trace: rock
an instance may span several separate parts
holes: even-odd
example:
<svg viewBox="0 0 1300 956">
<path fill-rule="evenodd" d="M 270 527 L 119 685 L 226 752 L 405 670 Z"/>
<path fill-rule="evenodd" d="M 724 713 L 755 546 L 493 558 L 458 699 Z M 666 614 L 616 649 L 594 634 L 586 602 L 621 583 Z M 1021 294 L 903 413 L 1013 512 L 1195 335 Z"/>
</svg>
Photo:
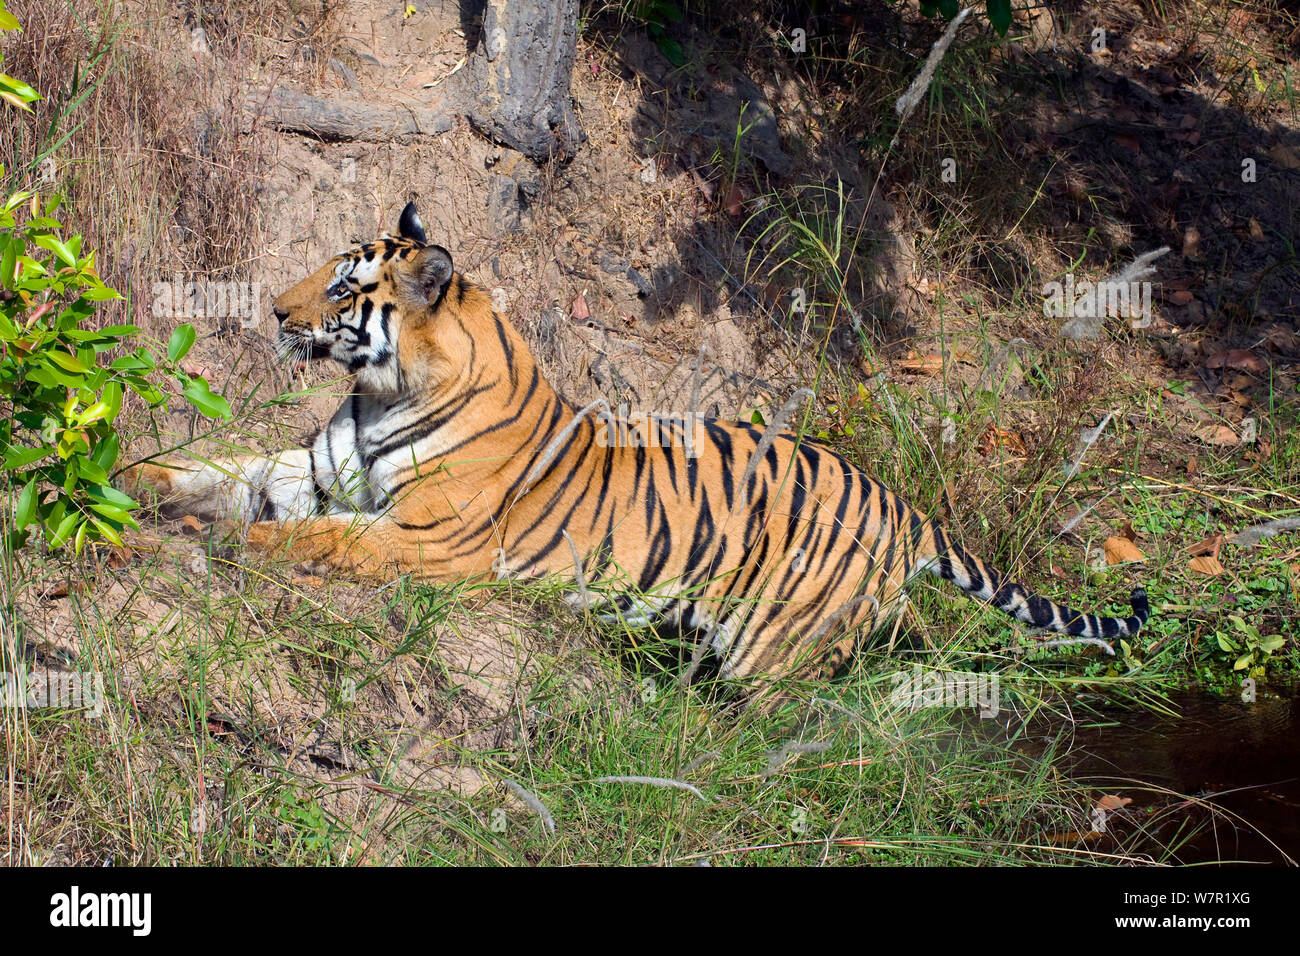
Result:
<svg viewBox="0 0 1300 956">
<path fill-rule="evenodd" d="M 608 252 L 601 252 L 599 259 L 599 265 L 606 272 L 613 275 L 618 275 L 626 273 L 631 267 L 631 262 L 627 258 Z"/>
<path fill-rule="evenodd" d="M 517 234 L 522 229 L 525 198 L 521 191 L 519 183 L 511 177 L 498 174 L 493 176 L 489 185 L 487 202 L 492 223 L 498 231 L 507 234 Z"/>
<path fill-rule="evenodd" d="M 654 286 L 647 278 L 634 268 L 629 267 L 625 274 L 627 279 L 636 287 L 638 295 L 642 297 L 647 297 L 653 294 L 654 290 Z"/>
</svg>

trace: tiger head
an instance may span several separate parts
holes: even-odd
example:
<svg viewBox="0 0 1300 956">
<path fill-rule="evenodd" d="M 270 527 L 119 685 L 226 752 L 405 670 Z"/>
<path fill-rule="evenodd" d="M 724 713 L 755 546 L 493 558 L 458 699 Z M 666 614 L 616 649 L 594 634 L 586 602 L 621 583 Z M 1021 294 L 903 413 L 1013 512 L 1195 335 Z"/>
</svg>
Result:
<svg viewBox="0 0 1300 956">
<path fill-rule="evenodd" d="M 397 236 L 389 235 L 337 255 L 316 272 L 276 298 L 272 307 L 279 324 L 277 348 L 280 356 L 292 360 L 331 358 L 358 375 L 357 386 L 376 392 L 397 392 L 414 382 L 445 377 L 454 371 L 456 359 L 454 343 L 441 343 L 433 320 L 443 312 L 449 288 L 459 306 L 466 304 L 462 285 L 487 301 L 485 295 L 455 274 L 450 254 L 440 246 L 429 244 L 414 204 L 408 203 L 401 214 Z"/>
</svg>

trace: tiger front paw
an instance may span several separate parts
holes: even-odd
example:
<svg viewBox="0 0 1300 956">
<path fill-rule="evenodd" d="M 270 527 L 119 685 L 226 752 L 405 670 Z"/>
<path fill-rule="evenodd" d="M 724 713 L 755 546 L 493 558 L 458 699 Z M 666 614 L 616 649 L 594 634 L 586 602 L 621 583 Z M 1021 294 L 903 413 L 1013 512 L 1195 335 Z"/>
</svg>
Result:
<svg viewBox="0 0 1300 956">
<path fill-rule="evenodd" d="M 130 465 L 116 476 L 114 483 L 118 489 L 138 500 L 143 498 L 147 500 L 151 494 L 154 499 L 153 504 L 157 505 L 174 495 L 176 490 L 174 483 L 174 469 L 149 463 Z"/>
</svg>

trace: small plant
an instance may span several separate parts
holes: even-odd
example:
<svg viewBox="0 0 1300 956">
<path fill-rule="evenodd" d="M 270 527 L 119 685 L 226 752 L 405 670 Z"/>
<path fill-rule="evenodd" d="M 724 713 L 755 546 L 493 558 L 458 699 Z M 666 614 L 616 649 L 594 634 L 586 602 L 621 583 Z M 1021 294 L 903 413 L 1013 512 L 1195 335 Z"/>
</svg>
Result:
<svg viewBox="0 0 1300 956">
<path fill-rule="evenodd" d="M 278 811 L 279 820 L 292 829 L 304 848 L 313 853 L 329 852 L 338 830 L 315 799 L 289 791 L 285 793 L 283 802 Z"/>
<path fill-rule="evenodd" d="M 1220 650 L 1230 655 L 1237 655 L 1233 665 L 1233 671 L 1245 671 L 1247 677 L 1263 679 L 1271 655 L 1285 646 L 1286 638 L 1280 634 L 1261 635 L 1256 625 L 1248 622 L 1238 615 L 1228 615 L 1236 634 L 1231 636 L 1223 631 L 1216 632 L 1216 641 Z"/>
<path fill-rule="evenodd" d="M 1012 19 L 1011 5 L 1010 0 L 986 0 L 986 14 L 989 21 L 1000 36 L 1005 36 Z M 958 0 L 921 0 L 920 9 L 925 16 L 941 15 L 945 20 L 952 20 L 958 13 L 964 4 Z"/>
<path fill-rule="evenodd" d="M 672 0 L 642 0 L 633 7 L 633 16 L 645 23 L 647 30 L 663 55 L 675 67 L 682 67 L 685 62 L 685 52 L 678 41 L 667 35 L 668 24 L 681 22 L 684 18 L 683 10 Z"/>
<path fill-rule="evenodd" d="M 97 274 L 94 252 L 84 253 L 80 235 L 64 236 L 62 224 L 52 216 L 61 202 L 56 195 L 43 204 L 39 194 L 22 189 L 9 192 L 0 205 L 0 401 L 5 413 L 0 423 L 0 463 L 12 508 L 8 545 L 17 549 L 27 543 L 32 525 L 40 526 L 50 547 L 59 548 L 71 543 L 78 554 L 88 540 L 104 539 L 119 545 L 122 528 L 135 525 L 129 513 L 137 503 L 110 485 L 111 470 L 118 459 L 120 444 L 115 425 L 127 389 L 155 407 L 167 396 L 151 379 L 159 370 L 174 377 L 187 400 L 206 416 L 230 417 L 225 398 L 212 394 L 205 379 L 185 373 L 177 364 L 197 337 L 192 326 L 181 326 L 172 334 L 165 363 L 143 346 L 121 355 L 141 330 L 132 324 L 93 329 L 85 327 L 100 303 L 121 298 Z M 22 109 L 40 96 L 29 86 L 0 74 L 0 97 Z M 18 25 L 0 3 L 0 29 L 17 29 Z"/>
</svg>

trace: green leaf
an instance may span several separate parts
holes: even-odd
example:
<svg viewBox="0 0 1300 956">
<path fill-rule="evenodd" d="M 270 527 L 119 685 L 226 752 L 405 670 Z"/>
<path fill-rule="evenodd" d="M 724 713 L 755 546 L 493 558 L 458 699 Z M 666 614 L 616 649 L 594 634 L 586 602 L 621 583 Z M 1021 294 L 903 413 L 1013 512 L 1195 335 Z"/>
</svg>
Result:
<svg viewBox="0 0 1300 956">
<path fill-rule="evenodd" d="M 1260 649 L 1267 653 L 1271 653 L 1279 649 L 1285 645 L 1286 639 L 1283 635 L 1275 634 L 1264 638 L 1260 644 Z"/>
<path fill-rule="evenodd" d="M 50 531 L 50 544 L 55 547 L 62 547 L 67 543 L 81 517 L 80 512 L 66 513 L 55 526 L 52 521 L 47 521 L 47 527 Z"/>
<path fill-rule="evenodd" d="M 1233 671 L 1238 671 L 1244 669 L 1250 665 L 1253 655 L 1248 652 L 1239 656 L 1233 666 Z"/>
<path fill-rule="evenodd" d="M 169 340 L 167 349 L 169 359 L 173 362 L 177 362 L 187 354 L 196 340 L 196 333 L 194 327 L 188 324 L 182 324 L 174 330 Z"/>
<path fill-rule="evenodd" d="M 131 516 L 123 509 L 110 505 L 95 503 L 90 504 L 90 509 L 101 515 L 112 520 L 125 523 L 131 520 Z"/>
<path fill-rule="evenodd" d="M 54 449 L 48 446 L 33 448 L 11 446 L 5 451 L 4 462 L 4 469 L 9 470 L 25 468 L 49 455 Z"/>
<path fill-rule="evenodd" d="M 684 51 L 680 43 L 671 37 L 659 36 L 656 42 L 660 51 L 673 67 L 680 67 L 684 65 L 686 59 Z"/>
<path fill-rule="evenodd" d="M 90 371 L 89 367 L 87 366 L 77 357 L 57 349 L 52 349 L 46 353 L 51 360 L 65 369 L 70 372 L 84 374 Z"/>
<path fill-rule="evenodd" d="M 111 543 L 119 547 L 124 547 L 123 542 L 117 530 L 98 518 L 91 517 L 90 521 L 103 537 Z M 135 524 L 133 520 L 128 523 L 134 528 Z"/>
<path fill-rule="evenodd" d="M 137 502 L 129 496 L 106 483 L 90 487 L 89 492 L 91 497 L 102 502 L 114 504 L 125 510 L 131 510 L 139 506 Z"/>
<path fill-rule="evenodd" d="M 128 355 L 118 359 L 111 363 L 109 368 L 114 371 L 151 371 L 156 366 L 146 359 L 138 355 Z"/>
<path fill-rule="evenodd" d="M 12 290 L 15 285 L 15 271 L 20 243 L 12 241 L 0 256 L 0 283 L 4 288 Z"/>
<path fill-rule="evenodd" d="M 231 417 L 231 411 L 225 398 L 210 391 L 208 384 L 202 377 L 195 376 L 190 378 L 183 390 L 184 397 L 202 413 L 213 418 L 227 419 Z"/>
<path fill-rule="evenodd" d="M 119 339 L 126 338 L 138 334 L 141 330 L 139 326 L 129 324 L 108 326 L 98 329 L 98 334 Z"/>
<path fill-rule="evenodd" d="M 79 480 L 83 485 L 87 483 L 105 483 L 109 481 L 109 477 L 105 469 L 100 466 L 94 459 L 82 456 L 79 460 Z"/>
<path fill-rule="evenodd" d="M 22 30 L 19 21 L 11 14 L 6 10 L 0 7 L 0 29 L 7 30 Z"/>
<path fill-rule="evenodd" d="M 77 263 L 76 257 L 72 250 L 64 243 L 54 236 L 49 234 L 31 236 L 32 240 L 36 245 L 54 252 L 57 258 L 69 266 L 75 267 Z"/>
<path fill-rule="evenodd" d="M 1005 36 L 1012 19 L 1012 14 L 1010 0 L 987 0 L 986 6 L 988 18 L 999 36 Z"/>
<path fill-rule="evenodd" d="M 110 433 L 107 437 L 100 441 L 95 448 L 92 459 L 100 469 L 106 471 L 113 466 L 117 459 L 120 447 L 120 440 L 116 433 Z"/>
<path fill-rule="evenodd" d="M 102 284 L 92 286 L 83 293 L 83 298 L 93 302 L 105 301 L 119 299 L 123 298 L 122 294 L 110 287 L 101 283 Z"/>
<path fill-rule="evenodd" d="M 101 400 L 108 405 L 110 410 L 107 417 L 110 421 L 115 419 L 120 410 L 123 396 L 123 390 L 120 384 L 116 382 L 109 382 L 105 386 L 101 395 Z"/>
<path fill-rule="evenodd" d="M 47 387 L 56 388 L 80 389 L 85 383 L 84 378 L 74 378 L 62 371 L 49 365 L 39 365 L 33 364 L 24 371 L 25 379 Z"/>
<path fill-rule="evenodd" d="M 15 530 L 22 531 L 30 524 L 35 515 L 36 508 L 39 503 L 39 494 L 38 483 L 36 479 L 32 479 L 24 488 L 20 496 L 14 512 Z"/>
</svg>

